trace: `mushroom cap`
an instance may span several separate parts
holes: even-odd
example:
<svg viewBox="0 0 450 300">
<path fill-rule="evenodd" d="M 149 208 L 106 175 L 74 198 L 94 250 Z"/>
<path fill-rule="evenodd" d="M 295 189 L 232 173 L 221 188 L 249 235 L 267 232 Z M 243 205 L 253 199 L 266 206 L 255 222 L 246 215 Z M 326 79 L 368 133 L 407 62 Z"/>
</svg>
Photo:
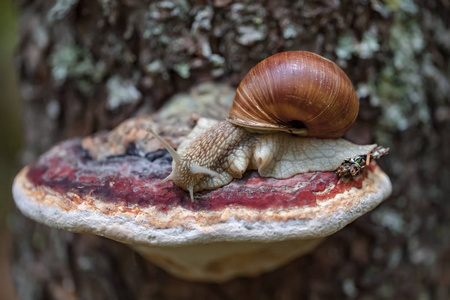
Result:
<svg viewBox="0 0 450 300">
<path fill-rule="evenodd" d="M 24 168 L 16 177 L 13 188 L 14 198 L 18 207 L 26 216 L 46 225 L 75 232 L 92 233 L 122 242 L 148 246 L 157 245 L 173 246 L 228 241 L 270 242 L 291 239 L 308 239 L 328 236 L 375 207 L 391 194 L 391 184 L 388 178 L 375 163 L 371 163 L 366 172 L 347 180 L 340 179 L 334 172 L 311 172 L 297 175 L 287 179 L 261 178 L 256 171 L 247 172 L 243 177 L 219 189 L 197 193 L 195 202 L 191 202 L 189 195 L 171 182 L 161 183 L 171 169 L 170 158 L 166 150 L 157 150 L 146 155 L 154 159 L 129 155 L 112 157 L 99 161 L 91 159 L 82 148 L 80 139 L 73 139 L 59 144 L 46 153 L 35 163 Z"/>
<path fill-rule="evenodd" d="M 221 281 L 240 275 L 256 275 L 273 269 L 312 249 L 322 238 L 335 232 L 376 206 L 389 196 L 392 188 L 389 179 L 375 163 L 371 163 L 361 174 L 349 179 L 340 179 L 335 172 L 310 172 L 283 179 L 261 178 L 256 171 L 247 171 L 242 178 L 233 180 L 230 184 L 215 190 L 196 193 L 195 202 L 191 202 L 189 195 L 170 181 L 161 183 L 171 170 L 171 156 L 155 140 L 145 138 L 154 122 L 159 124 L 159 132 L 174 146 L 179 145 L 193 126 L 187 113 L 171 115 L 164 112 L 185 112 L 180 107 L 193 107 L 201 115 L 206 116 L 213 111 L 226 113 L 227 109 L 208 109 L 230 105 L 235 91 L 227 86 L 206 85 L 192 90 L 188 95 L 169 101 L 170 105 L 152 117 L 131 119 L 123 123 L 110 133 L 99 134 L 83 139 L 72 139 L 56 145 L 32 164 L 22 169 L 15 179 L 13 187 L 14 198 L 19 209 L 31 219 L 49 226 L 74 232 L 95 234 L 128 244 L 144 256 L 173 274 L 190 280 Z M 215 116 L 222 119 L 226 116 Z"/>
</svg>

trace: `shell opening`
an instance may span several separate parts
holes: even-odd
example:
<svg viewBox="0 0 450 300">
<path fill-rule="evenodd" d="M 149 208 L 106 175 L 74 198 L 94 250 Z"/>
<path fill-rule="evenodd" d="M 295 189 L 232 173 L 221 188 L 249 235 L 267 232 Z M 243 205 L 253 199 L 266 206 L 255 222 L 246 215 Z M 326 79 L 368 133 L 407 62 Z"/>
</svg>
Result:
<svg viewBox="0 0 450 300">
<path fill-rule="evenodd" d="M 286 123 L 286 128 L 288 128 L 288 132 L 301 136 L 308 136 L 308 129 L 302 121 L 297 120 L 293 120 Z"/>
<path fill-rule="evenodd" d="M 290 128 L 303 129 L 307 129 L 307 128 L 303 122 L 298 120 L 293 120 L 288 122 L 287 121 L 286 126 Z"/>
</svg>

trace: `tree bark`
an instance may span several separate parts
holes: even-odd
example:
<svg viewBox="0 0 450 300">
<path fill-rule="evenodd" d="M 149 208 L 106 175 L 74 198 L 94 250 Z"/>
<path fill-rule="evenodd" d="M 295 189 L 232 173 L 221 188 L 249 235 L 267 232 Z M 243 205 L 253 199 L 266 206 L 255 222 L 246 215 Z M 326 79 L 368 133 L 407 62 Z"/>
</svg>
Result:
<svg viewBox="0 0 450 300">
<path fill-rule="evenodd" d="M 329 238 L 313 252 L 276 271 L 254 278 L 239 278 L 223 284 L 192 283 L 175 278 L 144 260 L 127 247 L 103 238 L 54 230 L 28 220 L 18 213 L 12 214 L 11 229 L 14 235 L 12 272 L 20 299 L 277 299 L 338 299 L 343 298 L 374 299 L 450 299 L 450 205 L 447 199 L 450 192 L 450 110 L 449 106 L 450 50 L 449 8 L 445 2 L 404 0 L 394 1 L 300 1 L 296 3 L 280 0 L 234 2 L 230 0 L 152 1 L 23 0 L 18 2 L 21 12 L 17 61 L 24 104 L 25 145 L 23 161 L 28 164 L 56 142 L 69 137 L 86 135 L 101 130 L 110 129 L 128 117 L 156 111 L 168 97 L 204 81 L 221 80 L 236 86 L 250 68 L 269 55 L 288 50 L 306 50 L 315 52 L 337 62 L 351 78 L 360 97 L 361 107 L 357 123 L 346 137 L 358 143 L 374 142 L 391 148 L 390 154 L 381 161 L 382 168 L 390 175 L 394 188 L 392 197 L 379 207 Z"/>
</svg>

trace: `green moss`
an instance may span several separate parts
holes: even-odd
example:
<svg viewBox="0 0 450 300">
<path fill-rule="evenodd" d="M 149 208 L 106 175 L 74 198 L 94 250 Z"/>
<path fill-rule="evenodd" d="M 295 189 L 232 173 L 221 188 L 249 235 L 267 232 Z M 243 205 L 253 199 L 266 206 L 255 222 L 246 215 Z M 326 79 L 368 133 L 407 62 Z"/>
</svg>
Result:
<svg viewBox="0 0 450 300">
<path fill-rule="evenodd" d="M 421 70 L 423 61 L 420 55 L 422 53 L 425 42 L 419 26 L 416 22 L 415 11 L 410 5 L 400 5 L 404 2 L 409 2 L 409 0 L 405 0 L 400 3 L 399 11 L 394 14 L 394 18 L 389 45 L 392 50 L 392 57 L 381 72 L 375 87 L 381 107 L 384 111 L 383 116 L 385 125 L 391 130 L 405 130 L 410 126 L 420 123 L 424 124 L 428 122 L 430 118 L 428 109 L 426 102 L 423 82 L 424 80 Z M 407 10 L 401 10 L 402 7 L 407 7 Z"/>
<path fill-rule="evenodd" d="M 208 57 L 208 58 L 211 63 L 213 67 L 213 68 L 211 71 L 212 76 L 214 77 L 218 77 L 224 74 L 225 72 L 225 58 L 217 54 L 213 54 Z"/>
<path fill-rule="evenodd" d="M 430 115 L 425 97 L 424 75 L 422 71 L 426 59 L 422 54 L 425 43 L 423 35 L 417 20 L 417 8 L 411 0 L 386 1 L 391 14 L 392 22 L 389 41 L 383 47 L 388 46 L 392 54 L 388 58 L 381 70 L 369 78 L 368 82 L 360 83 L 357 87 L 358 96 L 370 96 L 371 105 L 380 107 L 383 111 L 382 118 L 379 123 L 382 129 L 377 131 L 377 142 L 389 141 L 389 137 L 384 133 L 395 131 L 402 131 L 416 125 L 428 126 Z M 337 53 L 339 58 L 347 59 L 352 55 L 357 55 L 362 58 L 371 58 L 380 47 L 376 33 L 374 30 L 365 33 L 360 44 L 355 47 L 347 45 L 354 42 L 354 38 L 350 36 L 343 36 Z"/>
<path fill-rule="evenodd" d="M 392 11 L 398 11 L 398 10 L 400 6 L 400 2 L 401 4 L 402 0 L 386 0 L 385 2 L 387 7 Z"/>
<path fill-rule="evenodd" d="M 335 50 L 336 56 L 340 59 L 344 61 L 350 60 L 352 56 L 356 56 L 362 59 L 368 59 L 372 58 L 375 53 L 380 50 L 380 45 L 378 39 L 375 29 L 372 29 L 365 32 L 364 33 L 361 41 L 357 41 L 356 37 L 354 36 L 352 32 L 348 32 L 344 34 L 339 38 L 337 46 Z"/>
<path fill-rule="evenodd" d="M 190 65 L 186 63 L 182 63 L 178 64 L 175 64 L 173 68 L 174 70 L 180 77 L 185 78 L 185 79 L 190 77 Z"/>
<path fill-rule="evenodd" d="M 146 72 L 147 72 L 150 74 L 157 74 L 161 72 L 164 68 L 164 66 L 161 60 L 156 60 L 148 64 L 144 67 Z"/>
<path fill-rule="evenodd" d="M 372 220 L 376 223 L 388 229 L 394 234 L 400 234 L 404 231 L 405 223 L 403 219 L 401 214 L 396 210 L 388 207 L 384 207 L 376 210 L 371 216 Z"/>
<path fill-rule="evenodd" d="M 352 56 L 355 51 L 356 40 L 354 36 L 353 36 L 351 32 L 348 32 L 340 36 L 335 52 L 337 57 L 342 60 L 349 60 Z"/>
<path fill-rule="evenodd" d="M 116 75 L 108 79 L 107 86 L 108 95 L 107 102 L 108 108 L 112 110 L 116 109 L 123 105 L 135 103 L 140 100 L 142 96 L 140 92 L 136 87 L 132 80 L 124 80 L 121 76 Z"/>
<path fill-rule="evenodd" d="M 165 19 L 176 18 L 187 19 L 190 9 L 190 5 L 188 1 L 182 0 L 175 0 L 173 1 L 156 1 L 151 3 L 149 7 L 150 14 L 151 18 L 160 20 Z"/>
<path fill-rule="evenodd" d="M 364 32 L 362 41 L 360 43 L 358 48 L 357 49 L 358 56 L 363 59 L 367 59 L 372 58 L 374 54 L 378 51 L 379 51 L 380 47 L 377 35 L 374 31 L 369 30 L 369 31 Z"/>
<path fill-rule="evenodd" d="M 155 37 L 160 36 L 165 30 L 165 24 L 164 24 L 158 23 L 160 24 L 155 24 L 155 25 L 145 29 L 145 30 L 143 33 L 143 38 L 146 39 L 151 39 Z"/>
<path fill-rule="evenodd" d="M 50 10 L 47 15 L 47 21 L 52 22 L 63 19 L 78 2 L 78 0 L 57 0 L 53 6 Z"/>
<path fill-rule="evenodd" d="M 264 24 L 256 26 L 252 25 L 243 25 L 238 28 L 238 31 L 239 35 L 237 40 L 239 44 L 246 46 L 252 45 L 257 42 L 261 41 L 265 39 L 267 34 L 267 28 Z"/>
<path fill-rule="evenodd" d="M 283 38 L 286 39 L 296 38 L 300 33 L 294 25 L 289 25 L 284 28 L 283 29 Z"/>
<path fill-rule="evenodd" d="M 111 13 L 111 8 L 112 4 L 110 0 L 100 0 L 99 2 L 101 3 L 103 11 L 103 15 L 105 16 L 109 16 Z"/>
<path fill-rule="evenodd" d="M 259 25 L 263 24 L 264 20 L 262 16 L 255 16 L 252 20 L 255 25 Z"/>
<path fill-rule="evenodd" d="M 52 75 L 56 82 L 60 84 L 64 83 L 67 80 L 75 80 L 75 84 L 83 94 L 90 95 L 93 91 L 93 85 L 99 82 L 104 78 L 106 71 L 106 66 L 101 60 L 95 64 L 89 53 L 74 45 L 63 45 L 55 50 L 51 57 Z"/>
<path fill-rule="evenodd" d="M 53 54 L 51 58 L 52 72 L 53 78 L 57 81 L 64 81 L 69 75 L 69 73 L 73 73 L 73 69 L 78 65 L 79 58 L 81 55 L 81 50 L 74 46 L 63 46 Z"/>
</svg>

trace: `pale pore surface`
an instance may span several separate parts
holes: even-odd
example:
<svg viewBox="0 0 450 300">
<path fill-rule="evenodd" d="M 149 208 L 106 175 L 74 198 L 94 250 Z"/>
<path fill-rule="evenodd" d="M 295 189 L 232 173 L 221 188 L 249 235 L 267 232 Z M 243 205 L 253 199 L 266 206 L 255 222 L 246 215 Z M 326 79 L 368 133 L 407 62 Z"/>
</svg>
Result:
<svg viewBox="0 0 450 300">
<path fill-rule="evenodd" d="M 224 122 L 201 118 L 197 124 L 178 148 L 178 152 L 182 158 L 182 163 L 178 166 L 173 162 L 174 175 L 173 182 L 187 191 L 189 186 L 193 186 L 195 191 L 218 188 L 227 184 L 234 178 L 241 178 L 245 171 L 256 169 L 262 177 L 288 178 L 300 173 L 315 171 L 334 171 L 347 159 L 367 154 L 377 145 L 357 145 L 343 139 L 321 139 L 300 137 L 281 132 L 264 134 L 250 132 L 243 128 Z M 189 164 L 195 164 L 209 169 L 221 175 L 216 177 L 202 174 L 189 174 Z"/>
</svg>

